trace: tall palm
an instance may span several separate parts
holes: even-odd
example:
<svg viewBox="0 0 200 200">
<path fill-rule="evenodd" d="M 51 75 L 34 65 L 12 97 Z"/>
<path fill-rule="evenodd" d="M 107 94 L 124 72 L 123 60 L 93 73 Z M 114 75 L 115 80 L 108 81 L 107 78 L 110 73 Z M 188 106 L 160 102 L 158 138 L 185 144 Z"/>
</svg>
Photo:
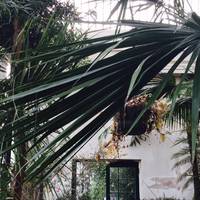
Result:
<svg viewBox="0 0 200 200">
<path fill-rule="evenodd" d="M 32 157 L 26 165 L 27 180 L 34 180 L 38 182 L 44 179 L 62 166 L 63 162 L 67 162 L 74 154 L 79 149 L 118 111 L 123 107 L 126 100 L 139 93 L 142 88 L 179 54 L 180 56 L 172 66 L 164 78 L 160 86 L 155 92 L 146 107 L 146 109 L 158 98 L 164 87 L 169 80 L 175 70 L 187 56 L 191 56 L 186 72 L 186 74 L 194 62 L 196 66 L 195 71 L 192 104 L 192 118 L 193 152 L 195 152 L 195 147 L 198 119 L 198 110 L 200 102 L 199 85 L 199 69 L 198 65 L 200 61 L 199 50 L 199 41 L 200 19 L 194 12 L 189 20 L 182 21 L 183 25 L 179 27 L 154 23 L 150 25 L 144 23 L 142 27 L 138 26 L 132 30 L 118 35 L 88 40 L 81 43 L 86 46 L 78 50 L 77 48 L 81 42 L 72 43 L 67 45 L 53 46 L 46 49 L 39 49 L 36 56 L 34 52 L 29 52 L 29 56 L 24 59 L 16 59 L 15 63 L 23 65 L 23 70 L 19 69 L 19 73 L 25 72 L 26 76 L 30 72 L 29 63 L 36 63 L 32 68 L 33 72 L 37 71 L 39 76 L 44 76 L 38 82 L 30 81 L 14 88 L 14 90 L 8 90 L 0 103 L 0 110 L 7 110 L 14 107 L 16 115 L 19 109 L 23 106 L 26 113 L 16 119 L 13 123 L 2 125 L 1 133 L 7 141 L 23 133 L 24 133 L 23 139 L 17 140 L 0 153 L 2 154 L 34 139 L 34 143 L 28 148 L 30 150 L 44 141 L 51 136 L 51 143 L 42 146 L 37 155 Z M 57 64 L 58 69 L 51 78 L 45 76 L 43 69 L 44 66 L 52 65 L 62 58 L 63 62 Z M 97 58 L 91 63 L 81 62 L 90 56 L 98 54 Z M 107 55 L 116 48 L 122 50 L 114 54 Z M 56 137 L 52 137 L 58 129 L 60 133 Z M 10 138 L 6 134 L 10 131 L 14 131 Z M 139 118 L 133 124 L 129 131 L 133 129 Z M 74 66 L 72 70 L 68 70 L 70 66 Z M 2 113 L 2 117 L 6 117 L 6 113 Z M 138 116 L 141 117 L 145 110 Z M 80 68 L 74 68 L 79 64 Z M 20 55 L 24 53 L 20 51 Z"/>
<path fill-rule="evenodd" d="M 173 155 L 174 160 L 175 159 L 179 158 L 180 160 L 179 161 L 175 163 L 174 167 L 179 167 L 182 165 L 186 165 L 192 166 L 183 172 L 179 178 L 180 181 L 183 181 L 184 177 L 186 180 L 183 189 L 187 188 L 191 182 L 193 183 L 194 187 L 194 199 L 198 199 L 200 195 L 200 175 L 199 171 L 200 167 L 199 156 L 199 130 L 198 128 L 197 140 L 196 138 L 197 149 L 195 150 L 194 161 L 192 161 L 192 146 L 191 133 L 192 135 L 191 126 L 192 122 L 190 121 L 192 120 L 191 115 L 192 102 L 191 97 L 191 89 L 192 83 L 190 83 L 186 82 L 187 85 L 183 88 L 182 89 L 182 94 L 180 95 L 179 100 L 175 103 L 174 116 L 175 117 L 177 122 L 181 124 L 181 125 L 185 130 L 186 134 L 185 138 L 184 136 L 180 136 L 180 139 L 177 140 L 176 145 L 181 144 L 182 146 L 178 152 Z"/>
<path fill-rule="evenodd" d="M 194 187 L 194 199 L 198 199 L 200 195 L 200 175 L 199 171 L 200 167 L 199 152 L 199 130 L 198 128 L 197 140 L 196 138 L 197 148 L 194 157 L 194 162 L 192 162 L 192 151 L 191 128 L 191 116 L 192 101 L 191 97 L 192 95 L 193 79 L 192 81 L 193 74 L 187 74 L 189 75 L 183 74 L 181 81 L 183 83 L 177 83 L 176 79 L 178 78 L 172 77 L 171 81 L 167 84 L 163 91 L 162 97 L 166 98 L 172 102 L 171 109 L 168 114 L 169 115 L 166 119 L 166 125 L 168 125 L 171 131 L 175 130 L 178 138 L 175 143 L 179 148 L 176 153 L 173 154 L 172 159 L 175 159 L 176 161 L 173 168 L 178 168 L 184 166 L 184 170 L 178 178 L 178 182 L 184 182 L 182 189 L 187 189 L 192 183 Z M 163 79 L 157 78 L 146 86 L 145 93 L 152 93 L 155 89 L 159 87 L 159 85 L 162 80 Z M 137 140 L 133 142 L 140 143 L 140 137 L 136 136 Z M 177 129 L 182 130 L 177 133 Z"/>
<path fill-rule="evenodd" d="M 194 163 L 191 163 L 191 148 L 190 133 L 191 132 L 187 131 L 187 135 L 181 136 L 177 140 L 175 144 L 175 145 L 179 147 L 179 150 L 175 153 L 174 153 L 172 158 L 176 161 L 173 167 L 173 168 L 177 168 L 179 169 L 183 167 L 184 167 L 184 171 L 181 172 L 178 178 L 178 181 L 182 183 L 184 183 L 182 187 L 182 191 L 183 190 L 187 189 L 190 185 L 193 185 L 194 187 L 194 199 L 198 199 L 199 195 L 200 181 L 199 170 L 200 166 L 199 157 L 199 139 L 198 137 L 197 144 L 197 148 L 196 152 L 195 161 Z"/>
<path fill-rule="evenodd" d="M 192 119 L 192 96 L 193 78 L 193 74 L 189 74 L 183 74 L 181 81 L 177 84 L 175 80 L 172 79 L 171 83 L 165 86 L 168 86 L 164 90 L 164 95 L 172 102 L 171 109 L 169 112 L 169 116 L 166 120 L 166 124 L 170 127 L 171 130 L 183 129 L 179 133 L 178 138 L 175 145 L 180 145 L 178 151 L 172 155 L 172 159 L 179 159 L 174 163 L 174 168 L 176 168 L 185 165 L 186 169 L 178 178 L 179 182 L 185 181 L 183 186 L 183 190 L 187 188 L 192 183 L 194 187 L 194 199 L 198 199 L 200 195 L 200 175 L 199 171 L 200 167 L 199 152 L 199 127 L 196 141 L 197 147 L 196 151 L 195 149 L 194 161 L 192 161 L 192 133 L 191 129 Z M 156 80 L 153 85 L 153 87 L 147 87 L 149 92 L 152 92 L 157 87 L 159 87 L 159 81 Z"/>
<path fill-rule="evenodd" d="M 9 78 L 1 81 L 1 99 L 5 97 L 8 90 L 15 90 L 15 88 L 30 82 L 37 82 L 37 81 L 53 77 L 57 73 L 63 69 L 56 68 L 58 61 L 60 65 L 64 64 L 63 60 L 52 62 L 47 66 L 43 63 L 44 59 L 40 59 L 40 61 L 26 62 L 18 64 L 15 60 L 23 60 L 30 56 L 30 54 L 35 56 L 40 52 L 47 52 L 44 48 L 51 48 L 52 46 L 67 45 L 69 43 L 82 38 L 82 35 L 77 32 L 69 31 L 72 27 L 72 20 L 78 16 L 70 3 L 62 4 L 55 0 L 47 1 L 14 1 L 3 1 L 0 5 L 1 14 L 0 17 L 0 47 L 2 51 L 2 55 L 9 55 L 11 68 L 11 73 Z M 38 146 L 31 151 L 27 152 L 28 143 L 23 143 L 16 148 L 13 152 L 15 156 L 15 163 L 11 162 L 12 156 L 11 151 L 4 152 L 1 157 L 0 167 L 1 175 L 5 177 L 5 185 L 1 184 L 0 191 L 0 195 L 2 198 L 6 198 L 8 192 L 4 188 L 8 189 L 11 181 L 10 170 L 14 171 L 14 178 L 15 182 L 13 185 L 14 195 L 14 199 L 21 199 L 23 190 L 22 191 L 25 174 L 25 168 L 21 168 L 26 164 L 28 158 L 40 147 Z M 20 107 L 16 113 L 15 107 L 10 107 L 7 114 L 5 110 L 1 110 L 1 125 L 12 124 L 15 119 L 26 114 L 26 108 L 28 104 Z M 24 137 L 24 131 L 19 135 L 12 137 L 13 132 L 10 130 L 0 139 L 2 151 L 16 141 Z M 10 139 L 5 140 L 5 136 Z M 68 50 L 70 47 L 66 47 Z M 33 140 L 30 141 L 32 144 Z"/>
</svg>

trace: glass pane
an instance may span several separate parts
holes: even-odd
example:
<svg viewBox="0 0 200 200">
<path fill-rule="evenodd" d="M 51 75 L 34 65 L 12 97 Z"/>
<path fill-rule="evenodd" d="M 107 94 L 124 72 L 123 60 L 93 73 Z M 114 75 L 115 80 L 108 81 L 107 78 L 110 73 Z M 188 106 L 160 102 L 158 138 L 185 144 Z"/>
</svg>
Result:
<svg viewBox="0 0 200 200">
<path fill-rule="evenodd" d="M 135 200 L 136 198 L 136 175 L 137 177 L 136 169 L 135 169 L 132 167 L 111 167 L 110 170 L 110 196 L 111 200 Z"/>
<path fill-rule="evenodd" d="M 137 186 L 136 181 L 138 176 L 137 171 L 134 167 L 117 167 L 113 166 L 109 168 L 110 177 L 106 177 L 106 172 L 107 164 L 104 162 L 100 162 L 98 163 L 94 161 L 83 161 L 77 162 L 76 191 L 77 199 L 82 200 L 106 200 L 106 188 L 109 189 L 108 193 L 110 197 L 110 200 L 137 200 L 136 192 Z M 108 184 L 109 182 L 109 188 Z"/>
</svg>

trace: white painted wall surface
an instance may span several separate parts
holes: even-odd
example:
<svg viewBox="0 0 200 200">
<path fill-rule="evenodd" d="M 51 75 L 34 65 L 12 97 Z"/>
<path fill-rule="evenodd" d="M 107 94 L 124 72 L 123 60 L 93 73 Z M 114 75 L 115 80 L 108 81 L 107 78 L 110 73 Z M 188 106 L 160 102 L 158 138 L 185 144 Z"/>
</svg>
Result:
<svg viewBox="0 0 200 200">
<path fill-rule="evenodd" d="M 193 192 L 193 188 L 192 186 L 186 190 L 182 191 L 182 185 L 179 183 L 177 183 L 177 178 L 184 169 L 180 169 L 171 170 L 175 162 L 176 161 L 171 159 L 172 155 L 177 151 L 178 146 L 173 146 L 178 134 L 168 135 L 165 141 L 161 143 L 159 133 L 153 132 L 150 136 L 147 141 L 137 146 L 121 148 L 119 153 L 119 157 L 116 157 L 116 159 L 127 159 L 140 160 L 139 169 L 139 176 L 140 198 L 147 200 L 166 197 L 170 198 L 171 197 L 178 199 L 192 200 Z M 85 159 L 94 159 L 99 146 L 98 143 L 98 135 L 94 136 L 82 149 L 76 156 L 78 158 Z M 128 136 L 123 143 L 122 141 L 122 146 L 130 144 L 130 136 Z"/>
</svg>

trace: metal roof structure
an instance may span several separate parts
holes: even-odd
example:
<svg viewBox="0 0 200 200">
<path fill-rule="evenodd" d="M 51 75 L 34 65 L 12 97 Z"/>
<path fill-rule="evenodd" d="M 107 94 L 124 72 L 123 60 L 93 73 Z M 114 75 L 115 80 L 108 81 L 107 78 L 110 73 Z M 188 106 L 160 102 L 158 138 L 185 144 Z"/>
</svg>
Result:
<svg viewBox="0 0 200 200">
<path fill-rule="evenodd" d="M 167 18 L 166 14 L 162 15 L 155 20 L 154 12 L 156 8 L 155 1 L 151 0 L 127 0 L 127 8 L 124 14 L 123 20 L 119 20 L 120 9 L 120 5 L 119 3 L 123 0 L 73 0 L 75 6 L 80 14 L 81 19 L 79 22 L 84 30 L 88 30 L 89 34 L 88 33 L 89 37 L 101 37 L 107 35 L 113 35 L 115 32 L 116 26 L 120 24 L 121 26 L 121 31 L 126 31 L 132 29 L 136 23 L 134 22 L 140 23 L 140 27 L 143 22 L 147 22 L 151 25 L 152 21 L 168 23 L 172 22 Z M 193 11 L 200 11 L 200 0 L 184 0 L 184 8 L 188 14 Z M 185 70 L 190 57 L 189 55 L 175 71 L 174 74 L 182 74 Z M 175 59 L 164 69 L 163 69 L 161 73 L 167 73 L 170 68 L 174 63 L 176 59 Z M 167 4 L 172 4 L 173 0 L 162 0 Z M 111 53 L 114 54 L 120 50 L 119 48 Z M 193 73 L 192 71 L 187 73 Z"/>
<path fill-rule="evenodd" d="M 102 27 L 106 26 L 106 28 L 112 28 L 115 23 L 120 21 L 122 18 L 126 20 L 131 20 L 150 21 L 148 22 L 154 21 L 158 22 L 171 23 L 169 19 L 170 18 L 169 14 L 170 13 L 166 14 L 166 10 L 163 6 L 169 9 L 177 9 L 173 7 L 181 6 L 184 10 L 186 14 L 193 12 L 199 12 L 200 8 L 200 0 L 71 0 L 80 15 L 81 20 L 86 25 L 87 23 L 87 28 L 93 29 L 97 29 L 98 27 Z"/>
</svg>

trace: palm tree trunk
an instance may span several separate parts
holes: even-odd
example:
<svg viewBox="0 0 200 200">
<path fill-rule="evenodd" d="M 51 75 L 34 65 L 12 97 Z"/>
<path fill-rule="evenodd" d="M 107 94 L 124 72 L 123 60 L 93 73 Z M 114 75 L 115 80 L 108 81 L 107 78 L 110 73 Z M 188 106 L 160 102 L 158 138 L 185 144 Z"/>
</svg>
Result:
<svg viewBox="0 0 200 200">
<path fill-rule="evenodd" d="M 15 179 L 14 188 L 14 200 L 22 200 L 23 198 L 23 184 L 25 177 L 25 169 L 24 165 L 26 164 L 26 148 L 25 144 L 23 144 L 18 147 L 18 153 L 17 151 L 19 158 L 19 167 L 16 168 L 16 173 L 18 173 Z"/>
<path fill-rule="evenodd" d="M 191 159 L 192 166 L 193 179 L 194 191 L 194 200 L 199 200 L 200 196 L 200 180 L 199 171 L 199 167 L 198 167 L 200 163 L 199 163 L 197 155 L 197 151 L 195 154 L 194 162 L 193 163 Z M 191 131 L 191 125 L 187 125 L 187 129 L 186 129 L 187 134 L 187 138 L 190 151 L 191 158 L 192 158 L 192 148 Z"/>
<path fill-rule="evenodd" d="M 1 158 L 2 159 L 0 165 L 0 178 L 1 176 L 0 185 L 0 195 L 2 198 L 3 199 L 7 199 L 8 196 L 9 198 L 10 192 L 10 187 L 9 183 L 11 183 L 10 169 L 11 165 L 11 151 L 7 151 L 3 156 L 3 159 Z M 13 112 L 12 108 L 11 111 L 9 108 L 8 112 L 9 114 L 7 119 L 7 123 L 11 123 L 13 120 L 12 115 L 13 117 Z M 11 145 L 12 140 L 11 139 L 7 141 L 5 141 L 3 143 L 3 149 L 5 149 Z M 11 131 L 5 135 L 11 138 L 12 136 L 12 131 Z"/>
<path fill-rule="evenodd" d="M 37 189 L 35 189 L 34 193 L 35 191 L 35 196 L 34 200 L 43 200 L 43 194 L 44 190 L 43 192 L 44 187 L 42 183 L 41 183 Z"/>
<path fill-rule="evenodd" d="M 24 167 L 26 163 L 26 143 L 22 144 L 17 148 L 17 156 L 16 161 L 17 159 L 16 167 L 16 171 L 17 175 L 15 179 L 14 186 L 14 200 L 22 200 L 23 198 L 23 184 L 25 177 L 25 167 Z M 19 58 L 21 49 L 22 49 L 22 36 L 19 37 L 19 34 L 21 30 L 21 26 L 18 17 L 15 17 L 13 20 L 13 31 L 14 29 L 13 38 L 13 44 L 12 51 L 16 53 L 15 54 L 14 58 L 17 59 Z M 17 135 L 15 139 L 16 141 L 20 141 L 25 135 L 26 134 L 22 133 Z M 18 73 L 15 65 L 12 65 L 11 71 L 12 71 L 14 77 L 17 73 Z M 18 115 L 20 115 L 19 111 L 18 110 Z"/>
<path fill-rule="evenodd" d="M 194 187 L 194 200 L 199 200 L 200 196 L 200 184 L 199 173 L 198 164 L 198 160 L 196 155 L 195 153 L 195 157 L 194 162 L 192 168 L 193 173 Z"/>
</svg>

